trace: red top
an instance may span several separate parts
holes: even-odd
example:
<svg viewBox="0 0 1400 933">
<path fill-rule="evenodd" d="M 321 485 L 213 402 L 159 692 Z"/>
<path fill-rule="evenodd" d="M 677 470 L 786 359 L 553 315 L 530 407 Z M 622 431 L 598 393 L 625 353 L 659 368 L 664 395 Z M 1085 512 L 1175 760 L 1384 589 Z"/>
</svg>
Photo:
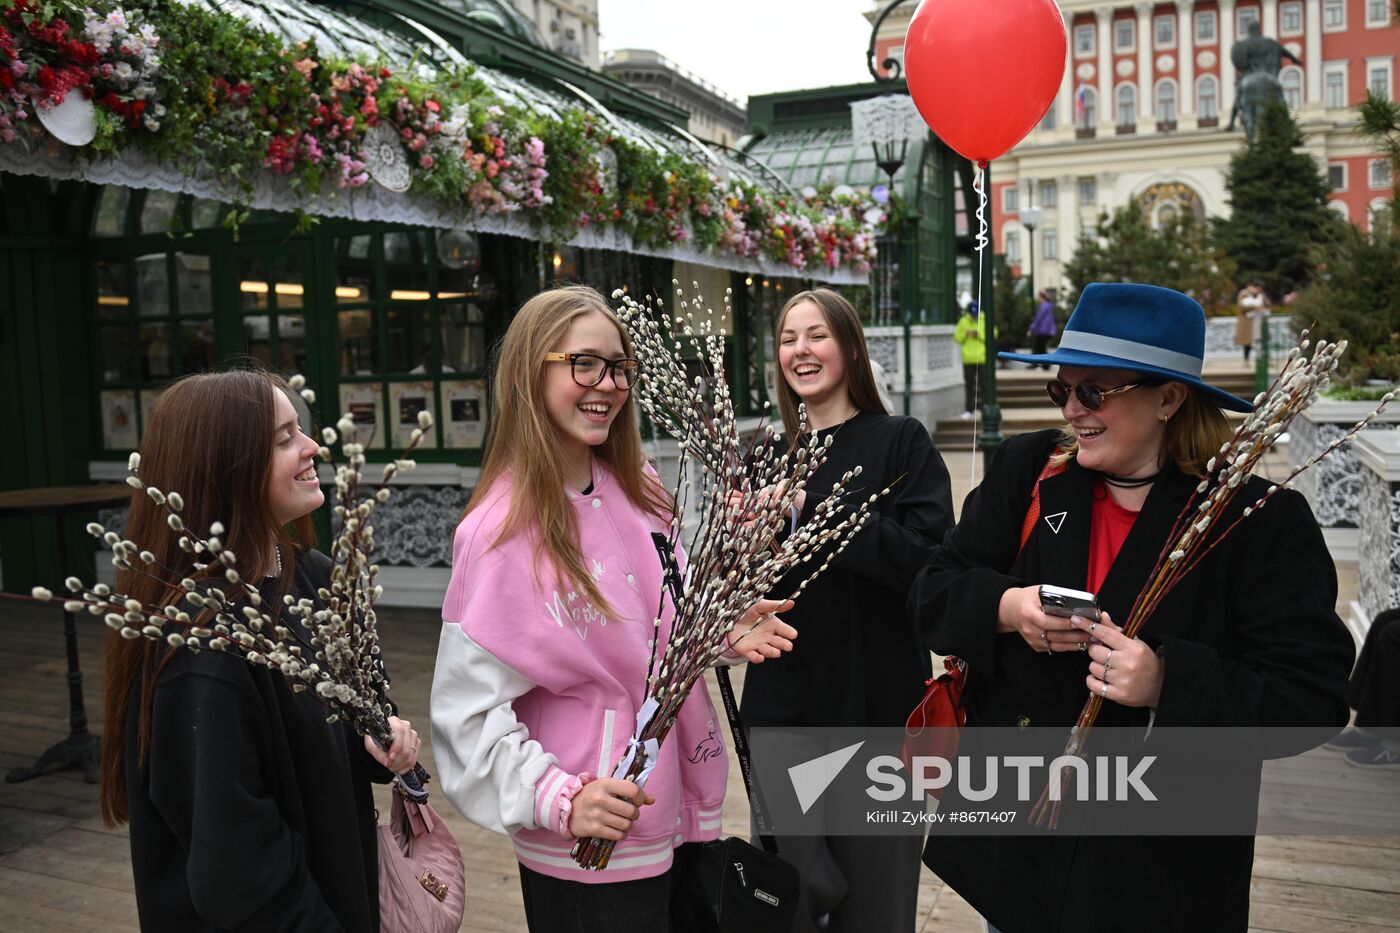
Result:
<svg viewBox="0 0 1400 933">
<path fill-rule="evenodd" d="M 1139 513 L 1125 508 L 1112 499 L 1104 483 L 1100 480 L 1095 487 L 1091 516 L 1091 528 L 1089 540 L 1088 561 L 1085 589 L 1089 592 L 1097 594 L 1110 568 Z"/>
</svg>

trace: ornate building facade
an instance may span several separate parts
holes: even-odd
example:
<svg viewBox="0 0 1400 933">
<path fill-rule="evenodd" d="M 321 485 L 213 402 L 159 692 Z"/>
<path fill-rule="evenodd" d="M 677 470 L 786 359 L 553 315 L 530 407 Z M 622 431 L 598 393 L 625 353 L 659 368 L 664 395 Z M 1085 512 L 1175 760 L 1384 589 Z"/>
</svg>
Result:
<svg viewBox="0 0 1400 933">
<path fill-rule="evenodd" d="M 1139 200 L 1155 223 L 1174 212 L 1191 211 L 1199 217 L 1229 213 L 1224 180 L 1230 157 L 1244 141 L 1243 129 L 1227 130 L 1235 100 L 1235 76 L 1229 49 L 1256 22 L 1300 61 L 1286 64 L 1279 76 L 1287 103 L 1304 134 L 1304 147 L 1329 174 L 1334 210 L 1368 230 L 1372 213 L 1388 199 L 1392 187 L 1387 162 L 1356 134 L 1356 110 L 1368 90 L 1395 100 L 1400 31 L 1392 20 L 1391 0 L 1182 0 L 1128 4 L 1060 0 L 1069 38 L 1067 66 L 1059 94 L 1037 129 L 992 167 L 992 220 L 997 248 L 1024 270 L 1034 248 L 1035 287 L 1055 287 L 1080 235 L 1093 230 L 1099 214 Z M 877 39 L 877 60 L 903 58 L 903 38 L 913 6 L 908 4 L 886 20 Z M 1030 231 L 1020 221 L 1022 209 L 1040 208 L 1040 222 Z"/>
<path fill-rule="evenodd" d="M 733 147 L 745 131 L 747 119 L 745 107 L 705 80 L 687 71 L 655 51 L 644 49 L 621 49 L 608 53 L 602 66 L 602 72 L 625 84 L 684 110 L 690 115 L 687 131 L 705 141 Z"/>
<path fill-rule="evenodd" d="M 509 0 L 510 4 L 526 19 L 533 23 L 544 46 L 559 55 L 590 68 L 598 69 L 600 62 L 598 0 Z"/>
</svg>

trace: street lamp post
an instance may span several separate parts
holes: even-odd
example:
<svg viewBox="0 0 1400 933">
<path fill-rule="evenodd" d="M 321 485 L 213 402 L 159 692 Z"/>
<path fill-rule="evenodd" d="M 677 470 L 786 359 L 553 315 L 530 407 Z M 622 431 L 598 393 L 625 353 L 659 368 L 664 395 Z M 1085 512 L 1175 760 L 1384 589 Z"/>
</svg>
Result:
<svg viewBox="0 0 1400 933">
<path fill-rule="evenodd" d="M 1019 212 L 1019 219 L 1021 224 L 1027 232 L 1029 298 L 1033 321 L 1037 304 L 1037 294 L 1035 286 L 1034 268 L 1035 246 L 1034 234 L 1036 227 L 1040 225 L 1042 218 L 1042 209 L 1033 206 L 1034 194 L 1034 184 L 1028 190 L 1028 206 Z"/>
<path fill-rule="evenodd" d="M 890 94 L 851 103 L 853 144 L 857 146 L 871 145 L 877 165 L 887 174 L 892 198 L 895 191 L 894 177 L 907 159 L 910 143 L 926 139 L 928 131 L 911 98 L 906 94 Z M 911 311 L 916 291 L 916 263 L 910 261 L 913 257 L 907 254 L 901 257 L 899 303 L 903 329 L 904 368 L 903 412 L 907 415 L 911 413 L 912 391 Z M 898 236 L 901 246 L 914 222 L 907 210 Z M 877 278 L 877 283 L 889 288 L 888 274 Z M 882 260 L 879 268 L 888 270 L 888 264 Z M 876 302 L 884 297 L 876 295 Z"/>
</svg>

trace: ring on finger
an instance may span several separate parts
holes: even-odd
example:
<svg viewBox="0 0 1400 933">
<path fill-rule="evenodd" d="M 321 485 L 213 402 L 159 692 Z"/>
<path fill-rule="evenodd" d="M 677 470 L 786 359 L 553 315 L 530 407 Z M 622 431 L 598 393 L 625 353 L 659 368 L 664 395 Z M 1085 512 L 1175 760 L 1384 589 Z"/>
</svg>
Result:
<svg viewBox="0 0 1400 933">
<path fill-rule="evenodd" d="M 1095 629 L 1099 622 L 1096 620 L 1091 622 L 1087 630 L 1090 637 L 1093 637 Z"/>
<path fill-rule="evenodd" d="M 1087 643 L 1082 643 L 1082 642 L 1078 644 L 1078 650 L 1082 652 L 1087 652 L 1088 648 Z"/>
<path fill-rule="evenodd" d="M 1109 649 L 1104 661 L 1105 670 L 1109 667 L 1111 661 L 1111 657 L 1114 652 L 1113 649 Z"/>
<path fill-rule="evenodd" d="M 1046 653 L 1050 653 L 1052 649 L 1046 632 L 1042 631 L 1041 634 L 1042 641 L 1045 647 Z"/>
<path fill-rule="evenodd" d="M 1104 683 L 1101 689 L 1101 698 L 1106 700 L 1108 690 L 1110 684 Z"/>
</svg>

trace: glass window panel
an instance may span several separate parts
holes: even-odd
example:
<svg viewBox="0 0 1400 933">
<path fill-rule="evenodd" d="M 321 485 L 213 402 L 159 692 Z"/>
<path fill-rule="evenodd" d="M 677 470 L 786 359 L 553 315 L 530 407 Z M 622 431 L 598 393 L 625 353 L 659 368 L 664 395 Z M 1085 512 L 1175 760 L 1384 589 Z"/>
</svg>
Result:
<svg viewBox="0 0 1400 933">
<path fill-rule="evenodd" d="M 95 236 L 122 236 L 125 232 L 125 220 L 131 192 L 129 188 L 108 185 L 103 190 L 94 225 Z"/>
<path fill-rule="evenodd" d="M 426 231 L 399 231 L 384 235 L 384 245 L 386 281 L 390 299 L 398 301 L 412 301 L 425 300 L 429 295 L 429 283 L 425 259 L 426 249 Z"/>
<path fill-rule="evenodd" d="M 380 372 L 377 334 L 374 312 L 368 309 L 340 310 L 337 315 L 339 342 L 341 350 L 340 369 L 341 374 L 368 375 Z"/>
<path fill-rule="evenodd" d="M 303 308 L 304 292 L 303 277 L 299 258 L 295 256 L 287 256 L 272 261 L 270 265 L 272 270 L 271 282 L 272 300 L 279 310 Z"/>
<path fill-rule="evenodd" d="M 147 233 L 165 233 L 170 231 L 179 201 L 179 194 L 160 190 L 148 190 L 146 194 L 141 216 L 141 231 Z"/>
<path fill-rule="evenodd" d="M 370 299 L 373 273 L 370 255 L 372 235 L 364 235 L 337 239 L 335 248 L 337 273 L 335 291 L 337 303 L 357 303 Z"/>
<path fill-rule="evenodd" d="M 441 330 L 443 361 L 443 372 L 481 372 L 486 368 L 486 350 L 484 314 L 477 304 L 444 304 L 439 311 Z"/>
<path fill-rule="evenodd" d="M 177 312 L 184 316 L 213 314 L 210 274 L 210 258 L 205 255 L 176 253 L 175 258 L 177 302 Z"/>
<path fill-rule="evenodd" d="M 109 383 L 134 381 L 135 373 L 133 362 L 131 330 L 127 325 L 102 327 L 99 331 L 99 339 L 103 370 L 103 381 Z"/>
<path fill-rule="evenodd" d="M 135 258 L 137 302 L 139 314 L 145 317 L 165 315 L 170 313 L 167 259 L 166 253 L 155 253 Z"/>
<path fill-rule="evenodd" d="M 271 289 L 265 265 L 261 260 L 245 259 L 239 262 L 239 276 L 240 308 L 245 311 L 254 311 L 268 309 L 270 300 L 269 295 Z"/>
<path fill-rule="evenodd" d="M 389 309 L 387 313 L 388 363 L 387 371 L 420 373 L 434 371 L 432 336 L 430 325 L 430 308 L 425 303 L 419 306 L 402 306 Z"/>
<path fill-rule="evenodd" d="M 217 201 L 195 198 L 192 205 L 192 226 L 196 229 L 203 229 L 217 227 L 221 224 L 221 220 L 223 213 L 224 205 Z"/>
<path fill-rule="evenodd" d="M 285 373 L 306 373 L 306 358 L 305 320 L 303 314 L 283 314 L 278 316 L 278 353 L 280 370 Z"/>
<path fill-rule="evenodd" d="M 1344 190 L 1346 187 L 1346 168 L 1344 164 L 1334 164 L 1328 166 L 1328 173 L 1329 185 L 1332 190 Z"/>
<path fill-rule="evenodd" d="M 125 261 L 106 262 L 100 261 L 95 264 L 95 274 L 97 294 L 97 312 L 100 319 L 121 319 L 129 317 L 131 309 L 128 266 Z"/>
<path fill-rule="evenodd" d="M 270 365 L 272 361 L 271 354 L 271 326 L 272 318 L 268 315 L 250 315 L 243 318 L 244 338 L 244 352 L 249 356 Z"/>
<path fill-rule="evenodd" d="M 172 329 L 169 323 L 147 323 L 140 326 L 140 341 L 141 377 L 143 381 L 158 381 L 170 378 L 174 375 L 172 367 Z"/>
<path fill-rule="evenodd" d="M 214 339 L 214 331 L 212 319 L 204 321 L 185 321 L 180 323 L 180 370 L 181 374 L 214 370 L 218 362 Z"/>
</svg>

